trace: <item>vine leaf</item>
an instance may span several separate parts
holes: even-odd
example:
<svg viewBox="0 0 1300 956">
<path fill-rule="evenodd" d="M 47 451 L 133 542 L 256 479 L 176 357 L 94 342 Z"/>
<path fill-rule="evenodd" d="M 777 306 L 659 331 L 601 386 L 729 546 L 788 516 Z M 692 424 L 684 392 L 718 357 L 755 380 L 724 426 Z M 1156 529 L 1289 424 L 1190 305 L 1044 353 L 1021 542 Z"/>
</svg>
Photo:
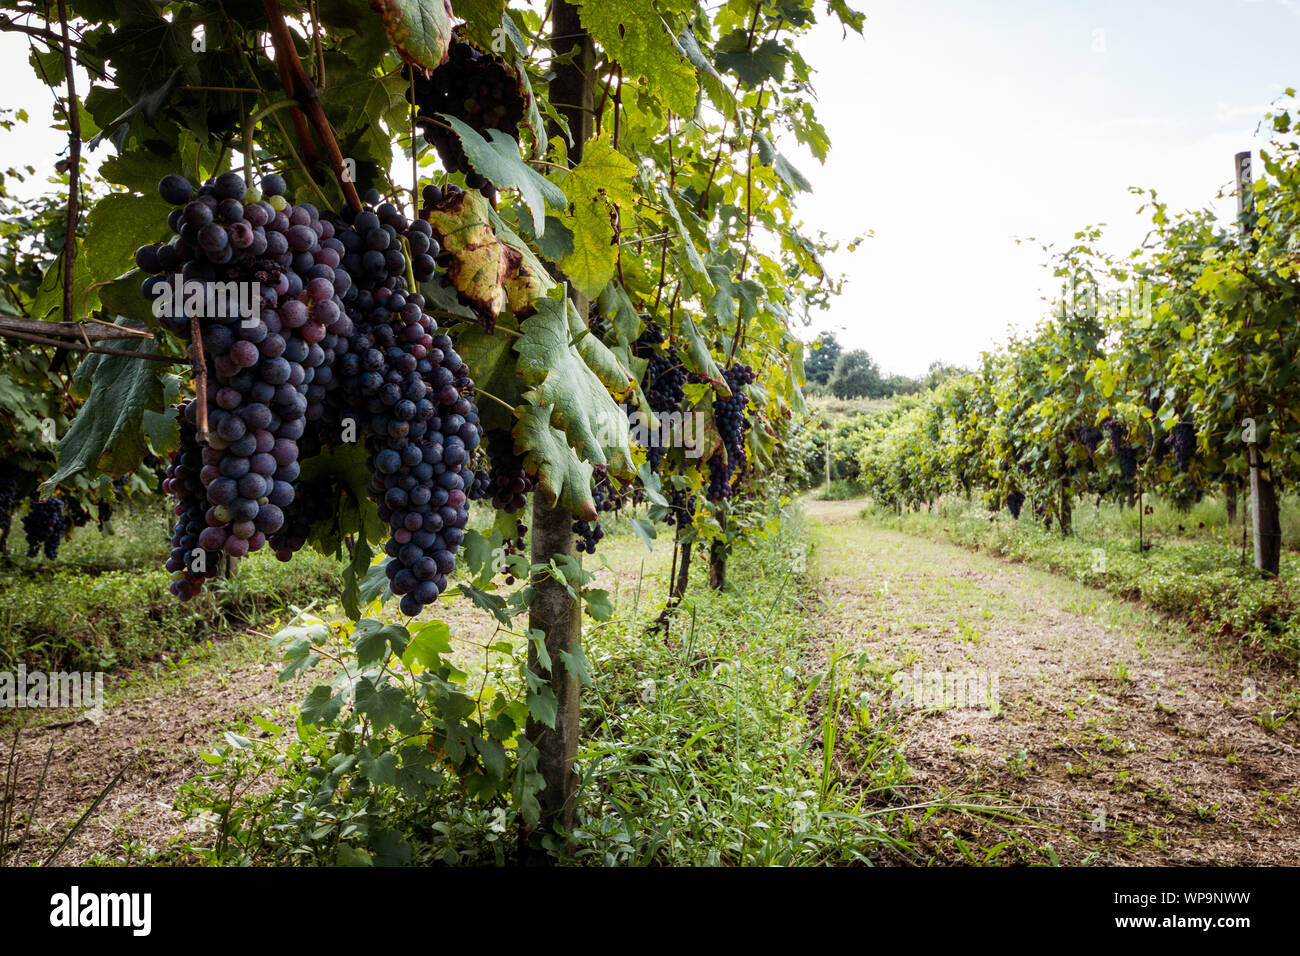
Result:
<svg viewBox="0 0 1300 956">
<path fill-rule="evenodd" d="M 89 396 L 57 447 L 58 468 L 44 487 L 51 490 L 64 480 L 87 469 L 115 475 L 127 475 L 135 470 L 148 449 L 143 424 L 144 411 L 162 409 L 164 402 L 164 386 L 155 363 L 126 356 L 89 353 L 76 370 L 77 384 L 84 386 L 88 382 Z M 156 340 L 110 340 L 109 344 L 129 351 L 152 354 L 157 352 Z"/>
<path fill-rule="evenodd" d="M 592 334 L 579 315 L 572 301 L 566 300 L 569 330 L 578 354 L 610 393 L 619 400 L 624 400 L 636 385 L 636 380 L 615 355 L 597 336 Z"/>
<path fill-rule="evenodd" d="M 753 48 L 748 33 L 745 29 L 736 29 L 718 41 L 715 50 L 718 67 L 724 71 L 734 73 L 746 87 L 753 88 L 770 79 L 779 80 L 784 76 L 787 57 L 785 52 L 777 42 L 770 38 Z"/>
<path fill-rule="evenodd" d="M 782 154 L 778 152 L 767 137 L 760 132 L 755 134 L 756 142 L 760 161 L 766 165 L 770 165 L 778 177 L 789 186 L 794 189 L 807 192 L 812 192 L 812 186 L 799 170 L 792 165 Z"/>
<path fill-rule="evenodd" d="M 617 477 L 631 477 L 633 468 L 626 414 L 612 399 L 601 375 L 616 383 L 621 382 L 620 394 L 628 394 L 633 384 L 630 376 L 606 348 L 597 349 L 594 336 L 584 335 L 589 340 L 588 353 L 601 369 L 600 375 L 592 368 L 571 339 L 572 327 L 568 319 L 569 303 L 547 298 L 538 303 L 538 313 L 521 324 L 522 337 L 516 343 L 519 370 L 525 382 L 533 388 L 524 397 L 534 405 L 552 407 L 555 411 L 552 420 L 581 458 L 594 464 L 608 465 L 610 472 Z"/>
<path fill-rule="evenodd" d="M 488 333 L 475 326 L 467 325 L 461 327 L 456 339 L 456 351 L 474 372 L 474 378 L 479 388 L 513 407 L 521 403 L 520 383 L 515 371 L 515 359 L 512 336 Z M 508 431 L 513 423 L 510 411 L 491 399 L 478 401 L 478 408 L 484 430 L 504 429 Z M 502 327 L 516 329 L 514 324 L 508 317 L 501 322 Z"/>
<path fill-rule="evenodd" d="M 514 187 L 518 189 L 531 215 L 534 233 L 540 236 L 544 233 L 547 205 L 560 211 L 568 205 L 565 192 L 521 160 L 519 144 L 510 136 L 497 129 L 488 130 L 490 141 L 462 121 L 448 114 L 438 114 L 440 118 L 451 126 L 460 140 L 467 159 L 473 169 L 499 187 Z"/>
<path fill-rule="evenodd" d="M 601 293 L 598 300 L 598 309 L 601 316 L 611 319 L 616 336 L 622 345 L 627 346 L 639 337 L 644 327 L 642 320 L 632 303 L 623 285 L 616 281 L 612 280 Z"/>
<path fill-rule="evenodd" d="M 404 61 L 427 70 L 435 69 L 445 61 L 452 33 L 452 10 L 450 0 L 370 0 L 370 7 L 382 15 L 386 33 L 393 46 Z"/>
<path fill-rule="evenodd" d="M 573 234 L 572 250 L 557 263 L 581 293 L 590 298 L 597 297 L 615 275 L 618 250 L 614 243 L 613 210 L 619 209 L 635 213 L 635 198 L 630 181 L 637 174 L 633 163 L 613 148 L 605 136 L 592 138 L 585 146 L 581 161 L 572 169 L 559 173 L 557 178 L 572 212 L 565 215 L 564 222 Z"/>
<path fill-rule="evenodd" d="M 653 0 L 579 0 L 581 24 L 612 60 L 621 65 L 627 78 L 645 77 L 651 81 L 646 89 L 672 111 L 682 116 L 694 114 L 697 86 L 694 69 L 682 56 L 674 39 L 665 28 Z"/>
<path fill-rule="evenodd" d="M 428 220 L 439 243 L 452 258 L 447 273 L 461 303 L 469 308 L 489 333 L 494 328 L 497 317 L 509 303 L 517 315 L 531 315 L 533 300 L 554 285 L 536 258 L 516 236 L 505 227 L 482 195 L 473 189 L 447 195 L 429 214 Z"/>
<path fill-rule="evenodd" d="M 491 49 L 496 36 L 496 31 L 503 29 L 503 18 L 505 14 L 506 4 L 505 0 L 453 0 L 453 8 L 456 15 L 466 21 L 465 30 L 467 37 L 484 48 Z"/>
<path fill-rule="evenodd" d="M 700 83 L 718 108 L 726 115 L 737 115 L 737 104 L 734 94 L 726 86 L 721 75 L 705 54 L 691 29 L 688 25 L 682 29 L 677 38 L 677 44 L 682 53 L 698 71 Z"/>
<path fill-rule="evenodd" d="M 550 424 L 554 406 L 525 405 L 515 409 L 516 422 L 512 431 L 515 441 L 515 452 L 523 456 L 526 470 L 538 478 L 538 490 L 549 507 L 561 506 L 584 520 L 595 521 L 598 516 L 590 491 L 592 466 L 579 459 L 566 440 L 565 435 Z"/>
<path fill-rule="evenodd" d="M 683 315 L 679 327 L 679 331 L 687 347 L 682 356 L 684 365 L 690 370 L 707 378 L 714 387 L 725 397 L 730 397 L 731 392 L 690 315 Z"/>
<path fill-rule="evenodd" d="M 532 315 L 536 311 L 535 302 L 549 294 L 556 284 L 544 266 L 527 245 L 501 218 L 488 204 L 487 213 L 491 224 L 497 236 L 505 245 L 511 266 L 505 285 L 509 308 L 520 318 Z"/>
<path fill-rule="evenodd" d="M 706 298 L 712 294 L 711 288 L 704 263 L 690 235 L 672 194 L 666 184 L 660 184 L 660 194 L 679 232 L 689 265 L 693 272 L 692 280 L 697 290 Z"/>
</svg>

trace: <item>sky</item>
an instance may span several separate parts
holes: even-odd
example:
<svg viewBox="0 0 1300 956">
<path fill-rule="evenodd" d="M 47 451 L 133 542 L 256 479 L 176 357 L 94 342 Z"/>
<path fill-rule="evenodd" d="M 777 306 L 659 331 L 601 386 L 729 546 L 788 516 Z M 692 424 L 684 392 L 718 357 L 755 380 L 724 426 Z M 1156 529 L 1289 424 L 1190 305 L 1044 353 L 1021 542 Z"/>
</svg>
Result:
<svg viewBox="0 0 1300 956">
<path fill-rule="evenodd" d="M 832 330 L 845 348 L 865 348 L 888 373 L 920 375 L 934 360 L 966 366 L 1007 337 L 1007 328 L 1032 329 L 1057 291 L 1038 244 L 1015 242 L 1016 236 L 1066 246 L 1081 227 L 1106 223 L 1102 247 L 1119 255 L 1141 243 L 1148 225 L 1129 186 L 1152 187 L 1172 210 L 1208 207 L 1230 218 L 1236 200 L 1213 198 L 1233 181 L 1235 152 L 1256 150 L 1267 140 L 1256 131 L 1264 114 L 1287 86 L 1300 87 L 1300 3 L 1228 0 L 1097 2 L 936 2 L 932 0 L 850 0 L 867 18 L 864 39 L 850 33 L 846 40 L 835 18 L 824 15 L 804 53 L 818 71 L 814 83 L 833 149 L 824 167 L 805 154 L 797 163 L 815 187 L 798 205 L 807 225 L 839 238 L 872 232 L 856 251 L 831 257 L 830 268 L 846 276 L 845 292 L 801 334 Z"/>
<path fill-rule="evenodd" d="M 865 348 L 888 373 L 918 375 L 936 361 L 969 366 L 1007 337 L 1008 327 L 1024 330 L 1036 325 L 1056 291 L 1037 243 L 1016 244 L 1018 237 L 1067 246 L 1078 229 L 1106 223 L 1105 249 L 1121 255 L 1140 243 L 1147 229 L 1129 186 L 1153 187 L 1172 209 L 1210 206 L 1230 217 L 1234 201 L 1213 199 L 1232 180 L 1234 153 L 1260 147 L 1259 120 L 1287 86 L 1300 86 L 1300 0 L 1145 0 L 1074 2 L 1051 0 L 848 0 L 866 15 L 865 38 L 844 31 L 826 12 L 803 50 L 814 67 L 820 114 L 834 145 L 824 166 L 792 144 L 784 147 L 815 187 L 799 206 L 807 227 L 843 239 L 871 232 L 855 252 L 840 251 L 827 264 L 846 277 L 845 292 L 800 335 L 832 330 L 846 348 Z M 27 69 L 7 69 L 2 107 L 23 106 L 33 117 L 20 134 L 0 135 L 0 169 L 30 161 L 47 171 L 66 147 L 66 138 L 48 127 L 53 97 Z M 0 63 L 26 59 L 27 40 L 0 33 Z M 89 157 L 94 166 L 110 152 L 105 146 Z"/>
</svg>

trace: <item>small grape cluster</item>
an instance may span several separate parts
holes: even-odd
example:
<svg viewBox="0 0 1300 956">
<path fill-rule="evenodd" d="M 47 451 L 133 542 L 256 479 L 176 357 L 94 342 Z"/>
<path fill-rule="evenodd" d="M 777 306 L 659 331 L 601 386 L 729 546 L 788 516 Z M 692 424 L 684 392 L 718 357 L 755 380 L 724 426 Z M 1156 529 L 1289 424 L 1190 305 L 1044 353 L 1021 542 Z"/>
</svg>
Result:
<svg viewBox="0 0 1300 956">
<path fill-rule="evenodd" d="M 172 454 L 162 485 L 163 491 L 177 500 L 172 510 L 177 519 L 171 535 L 172 550 L 165 564 L 165 569 L 173 575 L 168 590 L 182 601 L 188 601 L 198 594 L 205 581 L 216 575 L 222 551 L 202 547 L 202 536 L 208 527 L 207 515 L 216 506 L 208 505 L 207 495 L 200 476 L 203 466 L 202 451 L 191 416 L 187 415 L 187 407 L 196 403 L 191 399 L 177 408 L 180 434 L 178 447 Z"/>
<path fill-rule="evenodd" d="M 1094 455 L 1103 435 L 1102 431 L 1094 425 L 1087 425 L 1076 428 L 1075 433 L 1076 440 L 1085 447 L 1089 455 Z"/>
<path fill-rule="evenodd" d="M 709 475 L 706 496 L 709 501 L 718 502 L 731 497 L 735 481 L 744 474 L 747 467 L 747 456 L 745 448 L 745 433 L 751 427 L 746 412 L 749 400 L 744 388 L 755 380 L 753 369 L 746 365 L 737 365 L 723 371 L 723 375 L 731 391 L 731 398 L 715 400 L 713 405 L 715 421 L 726 450 L 715 455 L 709 460 Z"/>
<path fill-rule="evenodd" d="M 22 523 L 27 543 L 27 558 L 33 558 L 43 549 L 45 556 L 52 560 L 57 558 L 60 543 L 67 528 L 67 523 L 62 502 L 57 499 L 42 499 L 33 495 L 28 512 L 23 518 Z"/>
<path fill-rule="evenodd" d="M 613 510 L 615 506 L 611 496 L 612 486 L 608 477 L 607 466 L 597 465 L 594 469 L 592 489 L 593 502 L 598 513 L 606 513 Z M 594 554 L 597 545 L 606 534 L 598 521 L 592 522 L 578 520 L 573 523 L 572 529 L 577 537 L 577 550 L 581 553 Z"/>
<path fill-rule="evenodd" d="M 1126 424 L 1114 418 L 1107 418 L 1103 423 L 1103 427 L 1106 431 L 1110 445 L 1118 461 L 1122 479 L 1127 482 L 1133 480 L 1136 474 L 1136 451 L 1131 445 L 1127 444 L 1128 428 Z"/>
<path fill-rule="evenodd" d="M 1014 490 L 1007 495 L 1006 500 L 1006 506 L 1014 519 L 1018 519 L 1020 514 L 1026 497 L 1024 493 L 1018 490 Z"/>
<path fill-rule="evenodd" d="M 1180 472 L 1188 472 L 1196 447 L 1197 441 L 1194 426 L 1188 422 L 1179 422 L 1166 438 L 1166 442 L 1172 449 L 1175 461 Z"/>
<path fill-rule="evenodd" d="M 686 490 L 675 490 L 670 491 L 668 498 L 669 506 L 665 521 L 668 525 L 683 529 L 690 526 L 693 522 L 697 506 L 697 496 L 693 493 Z"/>
<path fill-rule="evenodd" d="M 487 433 L 485 446 L 488 468 L 476 471 L 471 497 L 489 498 L 496 509 L 510 513 L 516 513 L 525 506 L 527 495 L 536 489 L 536 479 L 525 470 L 523 458 L 514 452 L 513 439 L 508 431 L 494 430 Z"/>
<path fill-rule="evenodd" d="M 414 101 L 420 117 L 436 120 L 439 113 L 453 116 L 487 137 L 489 130 L 498 130 L 516 139 L 528 107 L 528 96 L 516 71 L 501 59 L 484 53 L 468 42 L 453 37 L 445 62 L 426 76 L 415 70 L 413 88 L 408 81 L 407 98 Z M 465 173 L 467 185 L 490 196 L 495 192 L 494 186 L 470 166 L 458 136 L 440 122 L 419 121 L 427 142 L 434 145 L 447 173 Z"/>
</svg>

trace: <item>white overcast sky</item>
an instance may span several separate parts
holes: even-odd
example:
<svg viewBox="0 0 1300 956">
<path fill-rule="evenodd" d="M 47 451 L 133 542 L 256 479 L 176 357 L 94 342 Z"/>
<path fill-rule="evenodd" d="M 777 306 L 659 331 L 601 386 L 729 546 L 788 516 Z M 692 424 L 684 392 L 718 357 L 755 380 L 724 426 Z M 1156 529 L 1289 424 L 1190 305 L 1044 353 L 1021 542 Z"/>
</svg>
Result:
<svg viewBox="0 0 1300 956">
<path fill-rule="evenodd" d="M 1215 193 L 1232 179 L 1234 152 L 1259 146 L 1258 121 L 1286 86 L 1300 86 L 1300 4 L 1293 0 L 960 0 L 849 0 L 867 15 L 865 38 L 842 35 L 836 19 L 825 13 L 804 53 L 815 68 L 820 113 L 834 144 L 826 165 L 789 150 L 816 190 L 799 204 L 807 225 L 841 238 L 873 231 L 856 252 L 833 256 L 830 267 L 848 276 L 844 294 L 804 334 L 833 330 L 846 347 L 867 349 L 887 372 L 918 375 L 934 360 L 968 365 L 1006 336 L 1007 327 L 1031 328 L 1045 311 L 1041 296 L 1054 294 L 1037 246 L 1015 244 L 1017 235 L 1064 245 L 1084 225 L 1106 223 L 1110 251 L 1126 252 L 1140 242 L 1146 227 L 1128 186 L 1153 186 L 1173 209 L 1213 205 Z M 65 137 L 47 128 L 53 98 L 25 66 L 27 39 L 3 33 L 0 54 L 7 67 L 1 105 L 26 108 L 34 120 L 18 134 L 0 135 L 0 169 L 30 161 L 46 172 L 66 147 Z M 1216 206 L 1230 215 L 1231 201 Z"/>
<path fill-rule="evenodd" d="M 1117 2 L 850 0 L 867 15 L 866 38 L 843 38 L 834 18 L 824 16 L 807 54 L 833 149 L 825 167 L 806 157 L 798 163 L 817 190 L 799 204 L 807 223 L 839 237 L 875 231 L 854 253 L 835 256 L 831 265 L 848 276 L 844 295 L 815 319 L 808 334 L 831 329 L 845 347 L 867 349 L 886 371 L 916 375 L 936 360 L 968 365 L 1006 336 L 1007 325 L 1030 329 L 1045 311 L 1039 295 L 1055 293 L 1037 246 L 1014 244 L 1016 235 L 1067 245 L 1076 231 L 1088 224 L 1107 223 L 1108 250 L 1127 253 L 1147 232 L 1130 186 L 1154 187 L 1172 209 L 1211 206 L 1231 216 L 1233 201 L 1215 204 L 1214 195 L 1233 179 L 1233 153 L 1262 145 L 1256 130 L 1267 107 L 1289 86 L 1300 87 L 1300 5 L 1274 0 L 1121 0 Z"/>
</svg>

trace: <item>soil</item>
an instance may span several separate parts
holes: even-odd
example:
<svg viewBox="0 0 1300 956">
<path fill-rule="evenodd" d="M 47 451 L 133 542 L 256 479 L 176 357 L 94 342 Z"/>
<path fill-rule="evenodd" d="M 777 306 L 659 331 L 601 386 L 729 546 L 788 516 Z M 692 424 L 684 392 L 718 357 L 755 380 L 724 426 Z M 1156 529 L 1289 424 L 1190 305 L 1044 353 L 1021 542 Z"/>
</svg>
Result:
<svg viewBox="0 0 1300 956">
<path fill-rule="evenodd" d="M 1069 580 L 942 542 L 885 530 L 859 518 L 862 502 L 809 502 L 809 516 L 819 527 L 815 565 L 826 618 L 826 645 L 866 654 L 876 675 L 906 673 L 911 684 L 924 686 L 928 674 L 946 675 L 987 693 L 996 674 L 995 708 L 972 692 L 959 699 L 952 685 L 895 711 L 916 792 L 908 800 L 953 800 L 962 794 L 989 793 L 988 802 L 1018 807 L 1020 840 L 996 853 L 1054 859 L 1064 863 L 1279 865 L 1300 863 L 1300 742 L 1295 719 L 1266 730 L 1270 712 L 1287 713 L 1280 694 L 1295 669 L 1245 660 L 1219 638 L 1201 637 L 1137 603 L 1120 601 Z M 988 849 L 1008 839 L 1004 831 L 977 816 L 945 813 L 939 819 L 961 839 Z M 969 860 L 951 840 L 933 850 L 952 861 Z M 847 750 L 839 756 L 847 780 L 860 774 Z M 900 700 L 885 680 L 882 695 Z"/>
</svg>

